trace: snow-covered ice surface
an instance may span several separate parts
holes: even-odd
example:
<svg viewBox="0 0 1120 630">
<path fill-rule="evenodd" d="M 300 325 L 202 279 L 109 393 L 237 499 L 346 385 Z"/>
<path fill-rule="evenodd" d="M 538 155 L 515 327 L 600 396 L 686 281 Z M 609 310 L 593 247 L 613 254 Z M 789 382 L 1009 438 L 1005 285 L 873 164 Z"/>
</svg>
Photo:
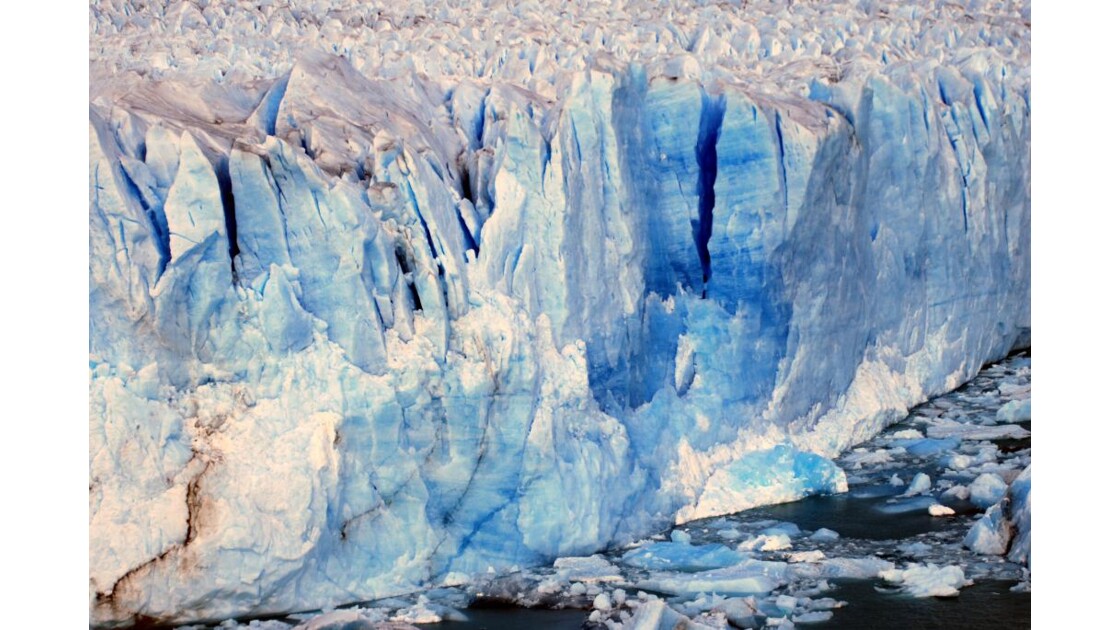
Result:
<svg viewBox="0 0 1120 630">
<path fill-rule="evenodd" d="M 100 626 L 144 619 L 173 623 L 313 609 L 401 595 L 493 569 L 496 574 L 627 544 L 678 523 L 860 485 L 832 459 L 1030 339 L 1030 7 L 1016 2 L 667 4 L 658 2 L 493 3 L 225 2 L 146 3 L 112 0 L 90 4 L 89 248 L 90 622 Z M 974 444 L 1005 435 L 1030 409 L 1019 404 L 978 435 L 950 426 L 865 454 L 865 468 L 898 460 L 897 449 L 922 457 L 964 449 L 948 467 L 964 472 L 992 462 Z M 1029 531 L 1029 474 L 1004 513 Z M 789 580 L 789 573 L 750 575 L 726 566 L 710 580 Z M 1013 386 L 1004 403 L 1024 398 Z"/>
</svg>

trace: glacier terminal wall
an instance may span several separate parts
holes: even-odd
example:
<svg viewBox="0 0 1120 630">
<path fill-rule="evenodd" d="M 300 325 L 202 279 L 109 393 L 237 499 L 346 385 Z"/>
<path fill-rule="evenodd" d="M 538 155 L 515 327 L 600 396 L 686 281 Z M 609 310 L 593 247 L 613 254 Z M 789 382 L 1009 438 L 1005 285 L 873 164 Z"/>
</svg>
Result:
<svg viewBox="0 0 1120 630">
<path fill-rule="evenodd" d="M 89 124 L 90 614 L 93 625 L 196 621 L 317 608 L 411 592 L 457 573 L 503 571 L 623 544 L 680 522 L 847 488 L 831 458 L 904 416 L 908 408 L 960 385 L 987 363 L 1030 341 L 1030 5 L 979 2 L 922 7 L 861 2 L 700 6 L 692 13 L 641 3 L 574 3 L 563 8 L 582 20 L 550 20 L 546 3 L 491 3 L 489 13 L 430 2 L 426 11 L 341 2 L 303 10 L 268 2 L 179 4 L 141 10 L 116 1 L 91 5 L 91 86 Z M 480 41 L 479 27 L 512 24 L 505 42 Z"/>
</svg>

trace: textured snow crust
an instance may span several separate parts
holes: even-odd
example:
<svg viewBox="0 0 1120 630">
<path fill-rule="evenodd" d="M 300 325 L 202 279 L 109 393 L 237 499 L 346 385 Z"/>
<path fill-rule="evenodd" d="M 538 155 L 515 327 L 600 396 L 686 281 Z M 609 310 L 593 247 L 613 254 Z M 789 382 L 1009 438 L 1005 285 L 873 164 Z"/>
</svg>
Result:
<svg viewBox="0 0 1120 630">
<path fill-rule="evenodd" d="M 369 4 L 252 2 L 96 3 L 90 6 L 90 623 L 179 622 L 311 609 L 411 592 L 449 577 L 542 564 L 639 539 L 670 524 L 848 487 L 831 459 L 1030 338 L 1030 10 L 1016 3 L 671 5 L 660 3 Z M 1029 532 L 1029 477 L 1012 485 L 1012 519 Z"/>
</svg>

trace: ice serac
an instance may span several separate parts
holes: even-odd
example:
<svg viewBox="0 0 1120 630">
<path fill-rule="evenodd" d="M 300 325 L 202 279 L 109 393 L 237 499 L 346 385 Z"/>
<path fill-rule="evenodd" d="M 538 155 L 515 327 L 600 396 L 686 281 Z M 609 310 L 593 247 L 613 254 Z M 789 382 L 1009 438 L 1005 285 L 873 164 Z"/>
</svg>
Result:
<svg viewBox="0 0 1120 630">
<path fill-rule="evenodd" d="M 452 8 L 438 21 L 341 5 L 327 21 L 271 5 L 187 17 L 209 55 L 185 56 L 146 33 L 172 18 L 92 5 L 89 205 L 90 271 L 90 624 L 175 623 L 319 608 L 411 592 L 456 573 L 503 571 L 627 543 L 681 521 L 847 487 L 832 458 L 1030 339 L 1030 28 L 1014 3 L 993 4 L 966 21 L 957 5 L 875 10 L 840 2 L 675 12 L 670 28 L 632 29 L 621 4 L 593 3 L 578 9 L 616 30 L 587 31 L 518 7 L 534 35 L 507 33 L 522 49 L 479 43 Z M 1016 531 L 1009 554 L 1029 564 L 1029 473 L 1013 483 L 1003 517 Z M 96 38 L 130 45 L 92 47 Z"/>
</svg>

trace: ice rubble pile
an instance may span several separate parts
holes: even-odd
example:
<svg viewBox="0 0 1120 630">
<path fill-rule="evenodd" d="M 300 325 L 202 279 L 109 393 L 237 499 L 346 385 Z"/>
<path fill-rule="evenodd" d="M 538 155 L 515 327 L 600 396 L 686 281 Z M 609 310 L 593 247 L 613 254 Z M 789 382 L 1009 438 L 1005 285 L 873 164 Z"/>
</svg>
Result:
<svg viewBox="0 0 1120 630">
<path fill-rule="evenodd" d="M 980 2 L 913 7 L 861 2 L 669 8 L 658 2 L 407 7 L 256 2 L 98 3 L 90 6 L 90 605 L 93 624 L 144 618 L 177 621 L 310 608 L 407 592 L 451 572 L 471 573 L 588 552 L 685 520 L 846 487 L 842 472 L 828 459 L 1030 339 L 1030 6 Z"/>
</svg>

